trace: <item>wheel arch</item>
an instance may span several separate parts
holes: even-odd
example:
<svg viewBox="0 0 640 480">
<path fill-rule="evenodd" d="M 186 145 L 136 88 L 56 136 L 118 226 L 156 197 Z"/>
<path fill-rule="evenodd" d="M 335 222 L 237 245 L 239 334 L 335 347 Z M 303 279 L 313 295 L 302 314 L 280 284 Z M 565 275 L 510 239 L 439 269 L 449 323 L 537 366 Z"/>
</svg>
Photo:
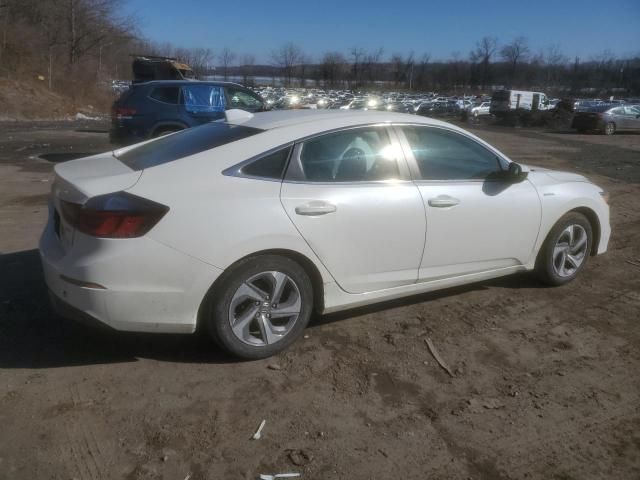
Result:
<svg viewBox="0 0 640 480">
<path fill-rule="evenodd" d="M 590 256 L 596 256 L 597 254 L 601 238 L 602 231 L 600 221 L 596 212 L 588 206 L 578 206 L 564 211 L 549 227 L 536 250 L 534 258 L 536 265 L 540 256 L 544 246 L 551 232 L 556 224 L 566 215 L 570 213 L 580 213 L 586 217 L 591 227 L 593 235 L 592 244 L 590 252 Z"/>
<path fill-rule="evenodd" d="M 296 262 L 305 270 L 311 281 L 313 289 L 314 304 L 313 309 L 315 313 L 321 313 L 324 309 L 324 283 L 320 271 L 313 261 L 303 254 L 294 250 L 286 249 L 266 249 L 249 254 L 237 260 L 227 267 L 223 273 L 214 281 L 202 300 L 198 310 L 196 329 L 200 330 L 203 319 L 207 311 L 209 301 L 214 294 L 216 290 L 226 279 L 225 273 L 239 263 L 248 259 L 265 255 L 279 255 L 290 259 Z"/>
<path fill-rule="evenodd" d="M 593 240 L 590 253 L 590 256 L 594 256 L 597 255 L 599 245 L 601 236 L 601 228 L 600 221 L 596 212 L 588 207 L 579 207 L 571 210 L 567 213 L 575 212 L 583 214 L 588 220 L 591 226 L 593 235 Z"/>
</svg>

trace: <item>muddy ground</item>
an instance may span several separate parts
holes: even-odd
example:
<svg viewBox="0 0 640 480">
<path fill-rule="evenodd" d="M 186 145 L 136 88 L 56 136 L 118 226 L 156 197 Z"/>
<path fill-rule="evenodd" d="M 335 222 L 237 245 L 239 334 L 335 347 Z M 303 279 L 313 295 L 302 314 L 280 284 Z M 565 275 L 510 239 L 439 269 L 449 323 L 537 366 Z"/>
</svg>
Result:
<svg viewBox="0 0 640 480">
<path fill-rule="evenodd" d="M 0 479 L 126 479 L 209 480 L 257 479 L 259 474 L 300 472 L 303 479 L 563 479 L 640 479 L 640 135 L 603 136 L 471 125 L 471 129 L 519 162 L 582 172 L 611 192 L 613 234 L 608 254 L 592 259 L 577 281 L 561 288 L 545 288 L 525 274 L 315 319 L 304 339 L 283 354 L 268 360 L 242 363 L 230 358 L 199 336 L 140 335 L 98 331 L 57 318 L 48 307 L 37 251 L 37 239 L 46 217 L 46 200 L 55 160 L 108 149 L 106 125 L 100 122 L 0 123 Z M 453 378 L 438 366 L 424 342 L 428 336 L 455 373 Z M 263 418 L 267 421 L 260 441 L 250 439 Z"/>
</svg>

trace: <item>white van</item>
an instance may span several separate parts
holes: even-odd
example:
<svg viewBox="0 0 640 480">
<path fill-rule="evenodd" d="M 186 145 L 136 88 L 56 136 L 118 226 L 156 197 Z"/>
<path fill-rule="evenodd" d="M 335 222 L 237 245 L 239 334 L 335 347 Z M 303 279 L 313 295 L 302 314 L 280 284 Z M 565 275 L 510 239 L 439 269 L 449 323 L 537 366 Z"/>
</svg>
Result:
<svg viewBox="0 0 640 480">
<path fill-rule="evenodd" d="M 549 101 L 546 95 L 540 92 L 509 90 L 500 90 L 493 93 L 491 101 L 490 113 L 494 115 L 503 115 L 511 112 L 526 111 L 549 110 Z"/>
</svg>

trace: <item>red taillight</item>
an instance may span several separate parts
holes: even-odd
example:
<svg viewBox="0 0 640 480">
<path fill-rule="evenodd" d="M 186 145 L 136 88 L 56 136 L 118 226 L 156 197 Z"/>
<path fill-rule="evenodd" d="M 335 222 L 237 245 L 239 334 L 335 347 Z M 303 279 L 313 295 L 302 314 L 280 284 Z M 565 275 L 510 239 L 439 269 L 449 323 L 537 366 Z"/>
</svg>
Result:
<svg viewBox="0 0 640 480">
<path fill-rule="evenodd" d="M 132 108 L 124 107 L 114 107 L 112 114 L 118 119 L 126 118 L 130 118 L 136 114 L 136 110 Z"/>
<path fill-rule="evenodd" d="M 112 194 L 104 195 L 92 198 L 83 205 L 61 201 L 62 217 L 74 228 L 85 234 L 102 238 L 130 238 L 139 237 L 147 233 L 166 213 L 169 209 L 165 206 L 124 192 L 119 192 Z"/>
</svg>

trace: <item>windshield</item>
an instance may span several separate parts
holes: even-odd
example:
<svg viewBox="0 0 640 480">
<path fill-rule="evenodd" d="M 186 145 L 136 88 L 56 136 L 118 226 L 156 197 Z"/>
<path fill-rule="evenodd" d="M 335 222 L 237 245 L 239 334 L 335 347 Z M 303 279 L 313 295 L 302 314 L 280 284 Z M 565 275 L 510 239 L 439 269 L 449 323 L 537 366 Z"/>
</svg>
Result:
<svg viewBox="0 0 640 480">
<path fill-rule="evenodd" d="M 264 130 L 219 122 L 212 122 L 201 126 L 184 130 L 136 147 L 114 156 L 133 170 L 141 170 L 180 159 L 255 135 Z"/>
</svg>

